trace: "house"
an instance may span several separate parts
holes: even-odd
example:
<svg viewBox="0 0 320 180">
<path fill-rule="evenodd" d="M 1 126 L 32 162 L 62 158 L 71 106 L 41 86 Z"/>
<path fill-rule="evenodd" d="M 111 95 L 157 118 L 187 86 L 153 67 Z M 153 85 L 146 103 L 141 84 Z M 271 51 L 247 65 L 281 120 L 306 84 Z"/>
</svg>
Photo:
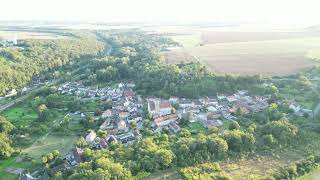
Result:
<svg viewBox="0 0 320 180">
<path fill-rule="evenodd" d="M 126 84 L 127 88 L 134 88 L 135 86 L 135 84 L 133 83 L 128 83 Z"/>
<path fill-rule="evenodd" d="M 53 176 L 59 172 L 63 173 L 64 172 L 71 168 L 67 163 L 63 163 L 59 165 L 52 168 L 51 167 L 49 173 L 52 177 Z"/>
<path fill-rule="evenodd" d="M 220 101 L 227 99 L 226 98 L 226 96 L 224 95 L 217 95 L 217 99 Z"/>
<path fill-rule="evenodd" d="M 239 90 L 237 93 L 238 95 L 243 96 L 247 95 L 248 93 L 248 91 L 246 90 Z"/>
<path fill-rule="evenodd" d="M 181 129 L 179 126 L 179 124 L 178 126 L 175 122 L 171 122 L 169 125 L 169 129 L 174 133 L 178 133 Z"/>
<path fill-rule="evenodd" d="M 293 113 L 298 113 L 301 109 L 302 108 L 298 105 L 292 103 L 289 105 L 289 109 L 291 109 L 295 112 Z"/>
<path fill-rule="evenodd" d="M 152 116 L 157 117 L 166 115 L 171 114 L 171 106 L 170 102 L 166 100 L 154 99 L 149 99 L 148 102 L 148 111 Z"/>
<path fill-rule="evenodd" d="M 206 109 L 210 112 L 216 112 L 217 110 L 214 106 L 210 106 Z"/>
<path fill-rule="evenodd" d="M 229 113 L 225 111 L 222 111 L 221 113 L 224 118 L 228 120 L 232 120 L 236 118 Z"/>
<path fill-rule="evenodd" d="M 94 141 L 97 136 L 95 132 L 96 131 L 92 131 L 85 137 L 87 138 L 85 138 L 88 143 L 90 143 L 94 142 Z"/>
<path fill-rule="evenodd" d="M 101 116 L 103 119 L 109 118 L 112 117 L 112 111 L 113 110 L 109 109 L 105 111 L 104 111 Z"/>
<path fill-rule="evenodd" d="M 77 163 L 79 163 L 83 162 L 83 149 L 76 147 L 73 152 L 74 161 Z"/>
<path fill-rule="evenodd" d="M 106 138 L 100 138 L 100 140 L 99 145 L 101 149 L 106 149 L 108 146 L 108 144 L 106 140 L 104 139 Z"/>
<path fill-rule="evenodd" d="M 100 130 L 104 130 L 109 129 L 109 128 L 111 124 L 111 120 L 107 119 L 109 120 L 106 120 L 101 124 L 99 128 Z"/>
<path fill-rule="evenodd" d="M 114 135 L 110 135 L 105 138 L 107 143 L 110 144 L 113 142 L 117 142 L 118 141 L 116 137 Z"/>
<path fill-rule="evenodd" d="M 179 103 L 179 107 L 184 108 L 193 107 L 194 105 L 194 104 L 191 100 L 183 99 L 184 100 L 180 100 Z"/>
<path fill-rule="evenodd" d="M 202 125 L 207 128 L 216 127 L 222 126 L 224 124 L 219 120 L 209 120 L 205 122 L 206 123 Z"/>
<path fill-rule="evenodd" d="M 135 131 L 131 131 L 125 134 L 122 134 L 118 136 L 119 140 L 124 144 L 128 143 L 129 142 L 133 141 L 140 138 L 141 136 L 140 132 L 137 130 Z"/>
<path fill-rule="evenodd" d="M 169 100 L 169 102 L 173 104 L 177 104 L 179 100 L 179 98 L 177 97 L 170 97 Z"/>
<path fill-rule="evenodd" d="M 127 126 L 126 127 L 126 122 L 124 120 L 120 120 L 117 124 L 118 130 L 125 130 Z"/>
<path fill-rule="evenodd" d="M 201 102 L 198 100 L 197 100 L 193 102 L 193 107 L 196 108 L 201 108 L 203 106 L 202 102 Z"/>
<path fill-rule="evenodd" d="M 34 177 L 28 173 L 25 174 L 19 177 L 19 180 L 36 180 L 39 179 Z"/>
<path fill-rule="evenodd" d="M 13 89 L 6 95 L 4 96 L 7 97 L 12 97 L 17 95 L 17 91 L 14 89 Z"/>
<path fill-rule="evenodd" d="M 119 114 L 119 118 L 122 119 L 127 119 L 125 118 L 129 117 L 130 113 L 128 112 L 120 112 Z"/>
<path fill-rule="evenodd" d="M 209 120 L 216 119 L 221 117 L 221 114 L 216 112 L 208 112 L 207 115 L 207 120 Z"/>
<path fill-rule="evenodd" d="M 229 96 L 226 98 L 229 103 L 232 103 L 237 101 L 237 100 L 236 96 Z"/>
<path fill-rule="evenodd" d="M 125 90 L 124 92 L 124 96 L 127 97 L 133 97 L 135 95 L 134 90 L 133 92 L 130 88 L 129 90 Z"/>
<path fill-rule="evenodd" d="M 201 122 L 202 121 L 206 121 L 207 119 L 207 113 L 203 112 L 202 112 L 198 114 L 197 113 L 196 119 Z"/>
<path fill-rule="evenodd" d="M 121 82 L 121 83 L 118 84 L 118 88 L 120 89 L 124 87 L 125 85 L 125 84 Z"/>
<path fill-rule="evenodd" d="M 243 105 L 239 104 L 235 104 L 234 106 L 233 104 L 233 107 L 229 109 L 229 112 L 234 114 L 238 112 L 236 111 L 239 111 L 244 114 L 248 114 L 250 111 L 248 108 Z"/>
<path fill-rule="evenodd" d="M 171 114 L 166 116 L 160 117 L 155 119 L 154 122 L 157 127 L 162 127 L 167 125 L 171 123 L 172 122 L 176 121 L 178 118 L 177 114 Z"/>
<path fill-rule="evenodd" d="M 195 122 L 196 120 L 195 115 L 193 111 L 189 111 L 182 113 L 180 118 L 182 118 L 189 121 L 190 122 Z"/>
</svg>

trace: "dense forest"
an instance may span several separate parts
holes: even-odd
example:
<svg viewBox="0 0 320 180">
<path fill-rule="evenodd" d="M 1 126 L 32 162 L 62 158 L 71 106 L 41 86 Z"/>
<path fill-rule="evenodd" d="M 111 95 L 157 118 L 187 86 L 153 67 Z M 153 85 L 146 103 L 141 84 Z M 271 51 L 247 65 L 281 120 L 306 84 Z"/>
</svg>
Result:
<svg viewBox="0 0 320 180">
<path fill-rule="evenodd" d="M 32 39 L 19 41 L 18 48 L 5 48 L 0 50 L 0 96 L 5 94 L 9 91 L 16 88 L 21 88 L 31 81 L 32 78 L 42 72 L 48 71 L 66 64 L 72 60 L 76 59 L 82 56 L 95 56 L 103 49 L 102 44 L 95 40 L 95 38 L 88 34 L 82 34 L 80 38 L 61 39 L 49 40 L 36 40 Z"/>
</svg>

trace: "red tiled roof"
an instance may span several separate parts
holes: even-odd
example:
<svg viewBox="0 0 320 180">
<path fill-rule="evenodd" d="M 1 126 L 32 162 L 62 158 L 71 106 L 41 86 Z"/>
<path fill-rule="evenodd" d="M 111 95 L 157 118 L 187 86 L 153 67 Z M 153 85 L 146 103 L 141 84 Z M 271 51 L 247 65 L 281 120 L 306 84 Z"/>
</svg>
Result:
<svg viewBox="0 0 320 180">
<path fill-rule="evenodd" d="M 170 108 L 171 106 L 169 101 L 161 101 L 159 105 L 160 108 Z"/>
<path fill-rule="evenodd" d="M 176 118 L 178 118 L 177 114 L 172 114 L 170 115 L 165 116 L 161 117 L 160 117 L 154 120 L 157 125 L 162 122 L 164 122 L 171 119 Z"/>
<path fill-rule="evenodd" d="M 127 90 L 124 92 L 125 96 L 134 96 L 136 94 L 131 90 Z"/>
</svg>

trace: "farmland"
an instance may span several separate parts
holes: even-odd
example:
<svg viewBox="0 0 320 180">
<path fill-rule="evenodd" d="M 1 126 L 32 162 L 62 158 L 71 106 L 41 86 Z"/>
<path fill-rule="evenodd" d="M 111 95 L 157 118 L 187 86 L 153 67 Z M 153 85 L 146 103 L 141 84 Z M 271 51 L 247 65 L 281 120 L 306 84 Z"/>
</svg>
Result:
<svg viewBox="0 0 320 180">
<path fill-rule="evenodd" d="M 241 75 L 254 75 L 258 74 L 267 75 L 288 75 L 313 66 L 318 63 L 312 60 L 319 57 L 320 42 L 320 38 L 316 32 L 293 32 L 289 33 L 273 32 L 209 32 L 203 31 L 201 37 L 195 34 L 187 35 L 180 35 L 170 37 L 184 46 L 179 49 L 175 49 L 169 52 L 164 53 L 167 62 L 173 64 L 183 62 L 199 61 L 203 63 L 213 72 L 220 74 L 225 74 L 229 73 Z"/>
<path fill-rule="evenodd" d="M 4 38 L 4 39 L 8 38 L 11 39 L 16 36 L 19 39 L 57 39 L 66 38 L 66 36 L 62 36 L 54 33 L 46 32 L 41 32 L 23 31 L 0 31 L 0 39 Z"/>
</svg>

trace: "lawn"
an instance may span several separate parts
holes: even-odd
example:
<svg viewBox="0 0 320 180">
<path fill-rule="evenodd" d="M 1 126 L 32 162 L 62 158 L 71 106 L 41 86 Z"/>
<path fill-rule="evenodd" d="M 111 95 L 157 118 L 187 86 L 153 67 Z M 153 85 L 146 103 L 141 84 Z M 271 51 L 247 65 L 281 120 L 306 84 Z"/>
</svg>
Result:
<svg viewBox="0 0 320 180">
<path fill-rule="evenodd" d="M 320 178 L 320 167 L 318 167 L 318 168 L 307 174 L 296 179 L 299 180 L 319 180 Z"/>
<path fill-rule="evenodd" d="M 190 129 L 192 133 L 197 133 L 207 130 L 198 122 L 192 122 L 194 123 L 190 123 L 189 126 Z"/>
<path fill-rule="evenodd" d="M 31 108 L 25 105 L 21 105 L 23 106 L 17 106 L 6 111 L 2 114 L 7 119 L 16 126 L 29 126 L 31 122 L 37 119 L 38 117 L 37 112 Z"/>
<path fill-rule="evenodd" d="M 222 121 L 223 123 L 223 128 L 225 129 L 229 129 L 229 125 L 230 125 L 232 121 L 230 120 L 224 120 Z"/>
<path fill-rule="evenodd" d="M 72 149 L 74 145 L 78 138 L 79 137 L 74 135 L 67 136 L 63 136 L 49 135 L 39 139 L 33 144 L 29 147 L 23 150 L 22 149 L 22 153 L 25 153 L 36 160 L 40 160 L 41 156 L 48 153 L 52 152 L 54 150 L 59 150 L 60 154 L 63 155 Z"/>
<path fill-rule="evenodd" d="M 11 157 L 5 160 L 1 161 L 0 162 L 0 180 L 12 180 L 17 179 L 17 176 L 6 171 L 7 168 L 18 168 L 27 169 L 31 167 L 31 162 L 16 162 L 16 158 L 15 157 Z"/>
</svg>

